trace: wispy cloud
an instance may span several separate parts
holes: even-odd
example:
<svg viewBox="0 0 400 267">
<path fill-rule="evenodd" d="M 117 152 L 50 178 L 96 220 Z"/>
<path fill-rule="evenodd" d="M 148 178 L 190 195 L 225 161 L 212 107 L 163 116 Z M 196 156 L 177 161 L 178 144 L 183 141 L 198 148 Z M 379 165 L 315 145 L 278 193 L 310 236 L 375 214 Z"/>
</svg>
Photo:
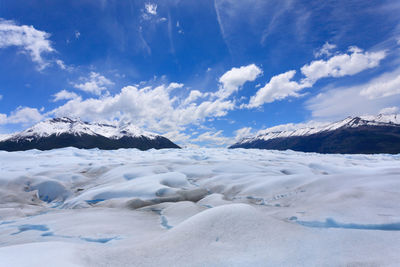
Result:
<svg viewBox="0 0 400 267">
<path fill-rule="evenodd" d="M 319 50 L 314 53 L 314 56 L 317 58 L 324 57 L 322 56 L 330 57 L 332 54 L 332 50 L 336 49 L 337 46 L 334 44 L 330 44 L 329 42 L 325 42 L 325 43 Z"/>
<path fill-rule="evenodd" d="M 49 39 L 50 35 L 49 33 L 35 29 L 33 26 L 23 25 L 18 25 L 13 21 L 0 19 L 0 48 L 6 48 L 12 46 L 18 47 L 20 51 L 27 54 L 31 57 L 32 61 L 38 65 L 39 70 L 46 68 L 50 64 L 49 61 L 44 58 L 44 54 L 54 53 L 55 49 L 53 48 Z"/>
<path fill-rule="evenodd" d="M 400 69 L 397 71 L 383 75 L 378 78 L 373 80 L 369 83 L 361 90 L 360 95 L 365 96 L 370 99 L 384 98 L 389 96 L 400 95 Z"/>
<path fill-rule="evenodd" d="M 385 73 L 367 82 L 353 86 L 343 87 L 328 87 L 323 89 L 322 92 L 308 100 L 305 105 L 307 109 L 311 111 L 312 117 L 320 119 L 339 119 L 351 115 L 364 115 L 368 114 L 373 115 L 382 112 L 383 109 L 390 107 L 397 107 L 400 102 L 400 90 L 386 91 L 396 84 L 400 73 L 400 68 L 392 72 Z"/>
</svg>

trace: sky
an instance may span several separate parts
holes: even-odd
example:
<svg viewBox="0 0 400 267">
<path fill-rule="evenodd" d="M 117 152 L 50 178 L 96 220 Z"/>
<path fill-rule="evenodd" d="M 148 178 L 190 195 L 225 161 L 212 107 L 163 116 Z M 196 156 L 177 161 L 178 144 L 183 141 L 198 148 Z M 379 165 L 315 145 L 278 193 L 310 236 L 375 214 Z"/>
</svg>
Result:
<svg viewBox="0 0 400 267">
<path fill-rule="evenodd" d="M 128 0 L 30 0 L 0 0 L 0 134 L 7 134 L 22 130 L 38 122 L 49 118 L 65 116 L 93 122 L 132 123 L 146 130 L 161 134 L 183 146 L 214 146 L 225 147 L 246 136 L 255 134 L 267 128 L 280 125 L 298 127 L 314 123 L 341 120 L 348 116 L 371 115 L 400 112 L 400 1 L 387 0 L 317 0 L 313 1 L 291 0 L 174 0 L 152 1 Z"/>
</svg>

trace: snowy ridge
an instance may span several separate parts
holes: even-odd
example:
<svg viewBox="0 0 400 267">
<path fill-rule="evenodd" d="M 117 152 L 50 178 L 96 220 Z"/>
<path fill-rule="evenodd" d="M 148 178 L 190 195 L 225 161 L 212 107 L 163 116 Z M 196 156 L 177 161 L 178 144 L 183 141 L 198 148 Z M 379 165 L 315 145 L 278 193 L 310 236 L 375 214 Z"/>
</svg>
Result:
<svg viewBox="0 0 400 267">
<path fill-rule="evenodd" d="M 131 124 L 113 125 L 109 124 L 91 123 L 85 122 L 79 119 L 74 120 L 66 117 L 61 118 L 55 118 L 40 122 L 28 129 L 12 136 L 8 137 L 8 140 L 14 140 L 45 137 L 53 135 L 70 134 L 77 136 L 87 135 L 98 136 L 103 136 L 112 139 L 119 139 L 125 136 L 130 137 L 139 137 L 143 136 L 150 139 L 154 139 L 158 136 L 156 134 L 144 131 Z"/>
<path fill-rule="evenodd" d="M 337 122 L 331 123 L 322 123 L 312 122 L 308 128 L 306 124 L 301 124 L 300 128 L 296 129 L 296 125 L 292 124 L 287 126 L 288 130 L 277 130 L 283 127 L 278 126 L 266 129 L 258 132 L 257 136 L 253 137 L 248 137 L 244 138 L 236 144 L 243 144 L 252 142 L 256 140 L 264 140 L 264 141 L 277 138 L 282 138 L 300 136 L 308 136 L 314 134 L 331 131 L 344 127 L 347 128 L 356 128 L 362 126 L 390 126 L 397 125 L 400 127 L 400 114 L 394 114 L 388 115 L 380 114 L 376 116 L 349 117 L 343 120 Z"/>
<path fill-rule="evenodd" d="M 7 139 L 11 137 L 11 134 L 0 134 L 0 141 Z"/>
</svg>

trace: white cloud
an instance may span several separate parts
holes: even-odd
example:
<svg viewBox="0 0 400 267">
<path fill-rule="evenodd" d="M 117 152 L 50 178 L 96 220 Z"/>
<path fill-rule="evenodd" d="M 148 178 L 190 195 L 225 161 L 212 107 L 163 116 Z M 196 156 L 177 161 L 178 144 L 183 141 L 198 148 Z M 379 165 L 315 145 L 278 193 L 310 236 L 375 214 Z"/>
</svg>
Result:
<svg viewBox="0 0 400 267">
<path fill-rule="evenodd" d="M 292 80 L 296 72 L 294 69 L 290 71 L 286 72 L 272 77 L 270 81 L 263 87 L 258 90 L 255 96 L 252 96 L 248 105 L 244 105 L 241 107 L 253 108 L 258 107 L 265 103 L 270 103 L 277 100 L 281 100 L 290 96 L 297 97 L 301 95 L 297 92 L 307 87 L 311 87 L 313 85 L 309 83 L 299 83 Z"/>
<path fill-rule="evenodd" d="M 358 73 L 364 70 L 378 66 L 381 60 L 385 58 L 386 54 L 386 51 L 368 52 L 364 52 L 360 49 L 356 47 L 350 47 L 349 50 L 350 54 L 339 54 L 332 57 L 327 60 L 321 60 L 313 61 L 309 64 L 303 66 L 301 69 L 302 74 L 305 75 L 307 81 L 314 83 L 318 80 L 322 78 L 329 77 L 341 77 L 349 75 L 353 75 Z"/>
<path fill-rule="evenodd" d="M 157 15 L 157 5 L 155 4 L 150 3 L 146 3 L 145 6 L 146 12 L 149 14 L 153 15 Z"/>
<path fill-rule="evenodd" d="M 190 140 L 191 136 L 184 133 L 178 130 L 172 130 L 174 131 L 167 132 L 163 134 L 163 136 L 171 140 L 175 143 L 182 143 L 187 144 Z"/>
<path fill-rule="evenodd" d="M 205 142 L 210 144 L 211 143 L 217 146 L 224 146 L 232 143 L 232 139 L 230 138 L 228 138 L 222 135 L 223 130 L 218 130 L 220 131 L 214 132 L 208 131 L 201 134 L 196 138 L 191 140 L 194 142 Z"/>
<path fill-rule="evenodd" d="M 400 94 L 400 70 L 383 76 L 382 76 L 378 79 L 373 80 L 370 84 L 360 92 L 360 94 L 369 98 L 369 99 L 373 99 L 391 96 Z"/>
<path fill-rule="evenodd" d="M 221 85 L 219 89 L 215 94 L 218 98 L 223 99 L 227 98 L 235 92 L 239 90 L 239 88 L 249 81 L 253 81 L 262 74 L 262 70 L 254 64 L 249 65 L 240 67 L 241 68 L 233 68 L 225 73 L 220 77 L 219 81 Z"/>
<path fill-rule="evenodd" d="M 235 134 L 235 141 L 239 141 L 246 137 L 250 136 L 252 133 L 252 128 L 250 127 L 244 127 L 239 129 L 234 132 Z"/>
<path fill-rule="evenodd" d="M 5 114 L 0 113 L 0 126 L 2 124 L 6 124 L 7 122 L 7 115 Z"/>
<path fill-rule="evenodd" d="M 332 53 L 331 51 L 337 47 L 336 45 L 326 42 L 322 47 L 321 49 L 314 53 L 314 56 L 317 58 L 324 56 L 326 56 L 328 57 L 332 55 Z"/>
<path fill-rule="evenodd" d="M 270 103 L 277 100 L 281 100 L 290 97 L 297 97 L 301 96 L 298 92 L 303 89 L 312 87 L 318 80 L 327 77 L 340 77 L 350 75 L 354 75 L 364 70 L 378 66 L 380 62 L 386 55 L 386 51 L 368 52 L 364 52 L 360 49 L 356 47 L 349 47 L 349 54 L 338 54 L 326 60 L 321 60 L 313 61 L 309 64 L 304 65 L 301 69 L 301 71 L 305 78 L 301 79 L 300 82 L 293 81 L 293 78 L 297 71 L 292 70 L 272 77 L 266 85 L 258 90 L 256 94 L 250 98 L 249 104 L 240 106 L 243 108 L 253 108 L 258 107 L 266 103 Z"/>
<path fill-rule="evenodd" d="M 0 100 L 4 99 L 3 98 L 3 95 L 0 95 Z"/>
<path fill-rule="evenodd" d="M 181 88 L 185 85 L 181 83 L 177 83 L 173 82 L 169 84 L 167 88 L 168 90 L 172 90 Z"/>
<path fill-rule="evenodd" d="M 67 68 L 67 67 L 63 61 L 58 59 L 55 61 L 56 63 L 61 69 L 66 70 Z"/>
<path fill-rule="evenodd" d="M 8 116 L 5 114 L 0 114 L 0 124 L 29 124 L 37 122 L 43 119 L 44 117 L 40 112 L 40 111 L 35 108 L 23 107 L 18 107 L 15 111 L 11 112 L 12 113 Z"/>
<path fill-rule="evenodd" d="M 323 92 L 312 98 L 306 102 L 306 108 L 311 111 L 314 118 L 320 118 L 332 120 L 337 119 L 341 119 L 348 116 L 372 115 L 376 115 L 383 109 L 388 107 L 397 106 L 400 101 L 400 94 L 388 96 L 389 97 L 371 97 L 369 93 L 373 92 L 373 96 L 378 95 L 373 91 L 367 91 L 368 93 L 361 93 L 367 88 L 376 88 L 381 83 L 385 84 L 385 81 L 395 80 L 400 72 L 400 69 L 390 73 L 386 73 L 363 84 L 348 87 L 328 88 L 323 89 Z"/>
<path fill-rule="evenodd" d="M 55 102 L 62 100 L 68 100 L 78 98 L 78 95 L 76 93 L 65 90 L 62 90 L 52 96 L 54 97 L 52 101 Z"/>
<path fill-rule="evenodd" d="M 79 31 L 75 31 L 75 38 L 78 39 L 80 38 L 81 33 Z"/>
<path fill-rule="evenodd" d="M 181 87 L 180 84 L 173 83 L 168 85 L 162 85 L 154 88 L 150 87 L 138 88 L 134 86 L 129 86 L 122 88 L 119 94 L 87 99 L 76 98 L 69 101 L 63 105 L 50 112 L 50 115 L 80 117 L 85 120 L 94 121 L 127 120 L 153 131 L 165 133 L 183 129 L 187 124 L 196 124 L 210 117 L 221 117 L 226 115 L 228 111 L 234 109 L 234 104 L 230 101 L 224 101 L 219 99 L 213 100 L 204 100 L 198 104 L 187 102 L 179 104 L 171 93 L 173 88 Z"/>
<path fill-rule="evenodd" d="M 208 94 L 201 93 L 200 91 L 196 90 L 191 90 L 188 97 L 184 100 L 183 104 L 186 105 L 191 103 L 202 97 L 206 96 Z"/>
<path fill-rule="evenodd" d="M 83 91 L 97 95 L 102 95 L 100 94 L 108 88 L 106 87 L 113 85 L 114 83 L 110 80 L 96 72 L 91 72 L 89 78 L 80 77 L 82 78 L 79 78 L 85 82 L 81 83 L 77 83 L 73 84 L 74 87 Z"/>
<path fill-rule="evenodd" d="M 35 29 L 33 26 L 23 25 L 18 25 L 13 21 L 0 19 L 0 48 L 6 48 L 12 46 L 18 47 L 23 52 L 28 54 L 34 62 L 38 64 L 40 70 L 44 69 L 44 68 L 50 64 L 43 57 L 43 53 L 51 53 L 55 51 L 48 39 L 51 35 L 49 33 Z"/>
<path fill-rule="evenodd" d="M 399 108 L 396 106 L 392 106 L 394 107 L 388 107 L 384 108 L 379 111 L 379 114 L 395 114 L 399 113 Z"/>
</svg>

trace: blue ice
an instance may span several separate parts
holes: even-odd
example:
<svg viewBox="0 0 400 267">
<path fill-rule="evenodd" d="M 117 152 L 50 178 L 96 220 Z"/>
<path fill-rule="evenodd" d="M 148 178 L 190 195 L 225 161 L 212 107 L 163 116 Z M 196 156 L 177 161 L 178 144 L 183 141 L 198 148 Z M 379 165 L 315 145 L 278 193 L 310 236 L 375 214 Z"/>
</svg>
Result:
<svg viewBox="0 0 400 267">
<path fill-rule="evenodd" d="M 45 225 L 37 225 L 29 224 L 19 225 L 18 228 L 19 232 L 12 233 L 12 235 L 14 235 L 18 234 L 22 232 L 33 230 L 38 231 L 47 231 L 50 229 Z"/>
<path fill-rule="evenodd" d="M 337 222 L 333 219 L 332 218 L 328 218 L 324 221 L 326 222 L 314 221 L 300 221 L 296 220 L 296 224 L 297 223 L 303 226 L 315 228 L 336 228 L 349 229 L 370 230 L 394 231 L 400 231 L 400 223 L 377 224 L 365 224 L 347 223 L 343 223 Z"/>
</svg>

